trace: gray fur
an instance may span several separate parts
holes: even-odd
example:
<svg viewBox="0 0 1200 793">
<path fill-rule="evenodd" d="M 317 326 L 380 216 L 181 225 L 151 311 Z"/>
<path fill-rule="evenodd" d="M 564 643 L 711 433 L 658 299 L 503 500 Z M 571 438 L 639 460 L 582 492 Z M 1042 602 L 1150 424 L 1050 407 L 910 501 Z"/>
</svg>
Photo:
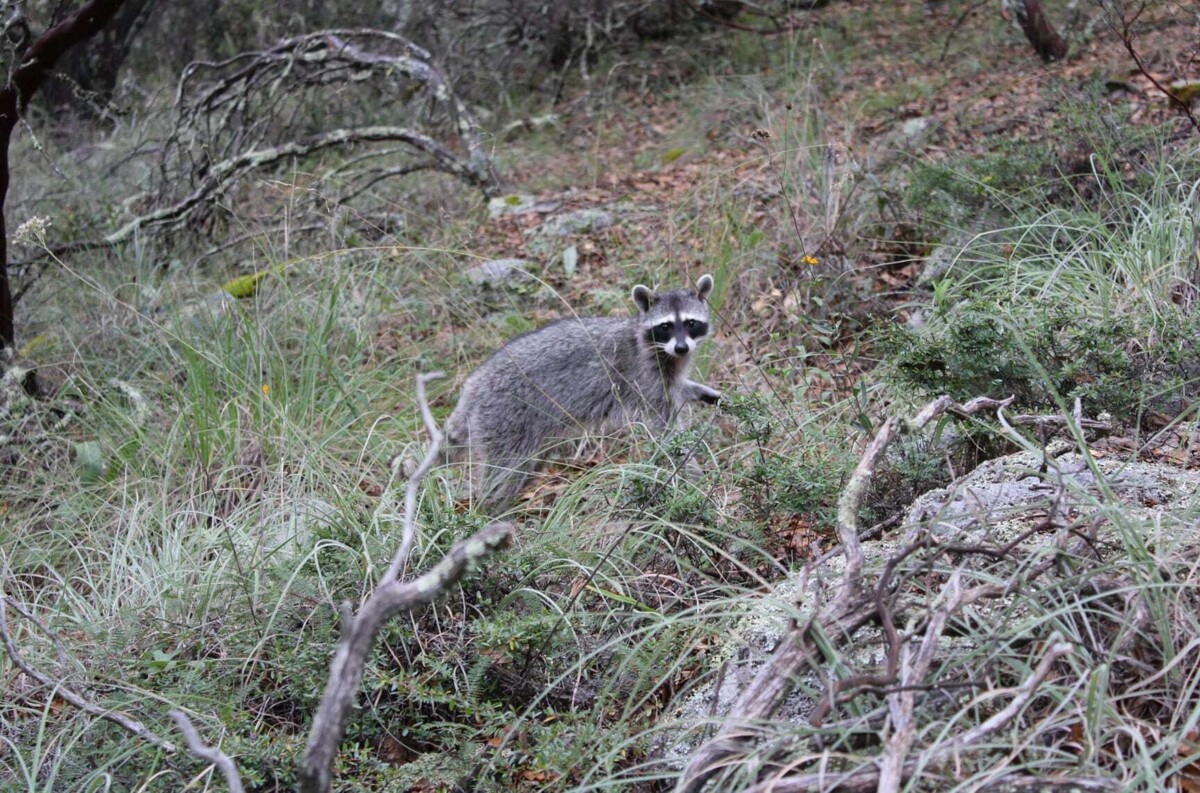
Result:
<svg viewBox="0 0 1200 793">
<path fill-rule="evenodd" d="M 447 458 L 471 462 L 471 496 L 492 508 L 506 506 L 520 493 L 548 453 L 577 438 L 584 430 L 610 430 L 641 421 L 656 429 L 668 428 L 682 404 L 694 400 L 716 405 L 721 392 L 686 378 L 695 345 L 706 335 L 709 315 L 706 299 L 714 284 L 710 275 L 700 277 L 695 289 L 679 289 L 657 295 L 641 284 L 632 289 L 632 299 L 639 312 L 630 318 L 566 318 L 512 339 L 479 366 L 464 382 L 457 406 L 446 424 Z"/>
</svg>

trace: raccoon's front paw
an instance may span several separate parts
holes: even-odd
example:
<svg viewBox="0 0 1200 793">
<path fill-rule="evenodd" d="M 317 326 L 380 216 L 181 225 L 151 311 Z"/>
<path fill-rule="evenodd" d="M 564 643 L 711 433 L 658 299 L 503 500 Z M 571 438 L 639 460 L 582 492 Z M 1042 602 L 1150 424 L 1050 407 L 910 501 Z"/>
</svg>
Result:
<svg viewBox="0 0 1200 793">
<path fill-rule="evenodd" d="M 722 397 L 721 392 L 701 384 L 697 384 L 696 389 L 696 399 L 708 405 L 717 405 Z"/>
<path fill-rule="evenodd" d="M 693 382 L 689 380 L 684 382 L 683 395 L 684 401 L 699 401 L 711 405 L 717 405 L 722 395 L 719 391 L 700 383 Z"/>
</svg>

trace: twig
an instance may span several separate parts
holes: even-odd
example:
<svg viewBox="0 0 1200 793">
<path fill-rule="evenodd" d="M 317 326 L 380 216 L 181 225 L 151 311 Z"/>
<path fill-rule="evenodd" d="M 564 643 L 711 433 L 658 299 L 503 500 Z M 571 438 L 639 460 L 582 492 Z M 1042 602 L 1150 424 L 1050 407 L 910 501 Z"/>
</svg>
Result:
<svg viewBox="0 0 1200 793">
<path fill-rule="evenodd" d="M 418 375 L 416 382 L 417 399 L 424 424 L 431 439 L 424 458 L 418 467 L 410 476 L 406 486 L 402 538 L 400 546 L 382 580 L 386 582 L 397 580 L 411 550 L 415 537 L 415 519 L 417 491 L 421 481 L 436 461 L 443 442 L 443 435 L 433 418 L 428 404 L 425 387 L 427 383 L 443 377 L 444 373 L 440 371 Z"/>
<path fill-rule="evenodd" d="M 1121 11 L 1114 15 L 1119 22 L 1119 27 L 1112 19 L 1113 15 L 1108 15 L 1111 29 L 1116 33 L 1121 40 L 1123 46 L 1134 62 L 1138 70 L 1150 83 L 1173 103 L 1181 108 L 1195 129 L 1200 133 L 1200 119 L 1192 112 L 1190 101 L 1184 101 L 1169 88 L 1161 84 L 1145 64 L 1133 44 L 1134 38 L 1132 28 L 1146 8 L 1145 2 L 1141 2 L 1136 12 L 1128 18 L 1124 12 L 1125 5 L 1121 4 Z"/>
<path fill-rule="evenodd" d="M 1049 639 L 1047 652 L 1029 678 L 1020 686 L 1012 690 L 1014 697 L 1006 706 L 985 721 L 964 733 L 950 742 L 946 749 L 950 751 L 955 751 L 980 741 L 1002 728 L 1018 714 L 1031 700 L 1037 689 L 1048 675 L 1055 661 L 1059 658 L 1072 652 L 1073 648 L 1070 643 L 1063 641 L 1061 634 L 1054 632 Z M 987 697 L 1000 696 L 1007 692 L 988 692 Z"/>
<path fill-rule="evenodd" d="M 931 665 L 949 617 L 959 606 L 962 598 L 961 573 L 956 569 L 942 589 L 942 598 L 927 627 L 920 647 L 915 653 L 910 645 L 905 645 L 901 662 L 900 685 L 904 688 L 887 696 L 889 712 L 893 733 L 887 739 L 879 765 L 880 773 L 878 788 L 879 793 L 893 793 L 899 790 L 904 780 L 903 771 L 916 735 L 916 726 L 913 719 L 916 686 L 924 679 Z"/>
<path fill-rule="evenodd" d="M 59 663 L 66 667 L 68 661 L 68 657 L 64 647 L 56 634 L 50 630 L 46 624 L 16 601 L 0 593 L 0 600 L 19 613 L 22 617 L 31 622 L 54 644 Z"/>
<path fill-rule="evenodd" d="M 1108 432 L 1112 430 L 1112 422 L 1078 416 L 1021 414 L 1008 419 L 1013 425 L 1032 425 L 1039 428 L 1055 426 L 1061 426 L 1068 427 L 1074 423 L 1079 429 L 1090 429 Z"/>
<path fill-rule="evenodd" d="M 194 756 L 211 763 L 223 774 L 230 793 L 243 793 L 244 789 L 239 773 L 235 764 L 229 756 L 217 747 L 205 745 L 188 717 L 183 711 L 176 709 L 167 713 L 184 735 L 188 751 Z"/>
<path fill-rule="evenodd" d="M 55 681 L 29 664 L 21 655 L 8 629 L 6 618 L 6 597 L 0 596 L 0 634 L 11 661 L 25 674 L 52 690 L 52 695 L 61 698 L 71 705 L 86 712 L 114 723 L 131 734 L 169 753 L 173 753 L 177 750 L 172 743 L 159 737 L 140 722 L 121 713 L 103 708 L 90 702 L 60 681 Z"/>
<path fill-rule="evenodd" d="M 834 602 L 845 603 L 857 595 L 860 583 L 863 560 L 859 539 L 858 515 L 861 503 L 885 450 L 898 435 L 920 431 L 932 421 L 947 412 L 965 417 L 986 409 L 999 409 L 1013 402 L 1013 397 L 1001 400 L 984 397 L 978 397 L 958 406 L 950 396 L 942 396 L 930 403 L 910 421 L 894 416 L 885 421 L 848 480 L 838 501 L 837 528 L 838 539 L 845 551 L 847 559 L 845 576 Z"/>
</svg>

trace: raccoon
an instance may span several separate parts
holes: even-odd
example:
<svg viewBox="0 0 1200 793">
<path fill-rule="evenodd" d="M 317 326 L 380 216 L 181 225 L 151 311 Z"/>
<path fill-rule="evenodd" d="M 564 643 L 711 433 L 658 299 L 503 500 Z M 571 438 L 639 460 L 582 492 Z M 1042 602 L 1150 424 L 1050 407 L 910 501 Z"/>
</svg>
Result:
<svg viewBox="0 0 1200 793">
<path fill-rule="evenodd" d="M 510 505 L 535 473 L 546 455 L 577 439 L 583 430 L 611 430 L 641 421 L 656 429 L 669 427 L 680 407 L 689 400 L 717 404 L 721 393 L 686 377 L 694 350 L 709 333 L 708 297 L 714 284 L 711 275 L 702 275 L 694 287 L 657 293 L 637 284 L 630 293 L 638 314 L 628 318 L 565 318 L 513 338 L 481 364 L 464 382 L 456 407 L 446 424 L 447 460 L 471 463 L 470 497 L 491 509 Z"/>
</svg>

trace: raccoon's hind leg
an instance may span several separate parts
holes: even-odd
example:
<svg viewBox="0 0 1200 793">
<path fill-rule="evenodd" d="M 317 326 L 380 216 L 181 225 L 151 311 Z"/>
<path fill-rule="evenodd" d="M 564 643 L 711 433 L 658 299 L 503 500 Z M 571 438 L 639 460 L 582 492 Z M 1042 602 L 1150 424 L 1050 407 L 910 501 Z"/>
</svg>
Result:
<svg viewBox="0 0 1200 793">
<path fill-rule="evenodd" d="M 491 509 L 504 509 L 517 498 L 533 477 L 539 467 L 537 460 L 508 454 L 492 456 L 476 461 L 472 468 L 471 477 L 471 499 Z"/>
</svg>

